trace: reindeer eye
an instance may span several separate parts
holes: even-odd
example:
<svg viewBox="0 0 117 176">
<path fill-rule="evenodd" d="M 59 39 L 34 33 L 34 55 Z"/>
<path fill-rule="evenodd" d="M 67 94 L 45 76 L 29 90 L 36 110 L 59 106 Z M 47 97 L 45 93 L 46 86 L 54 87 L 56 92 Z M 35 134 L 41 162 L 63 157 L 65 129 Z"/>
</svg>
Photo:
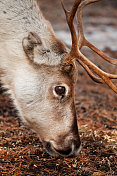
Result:
<svg viewBox="0 0 117 176">
<path fill-rule="evenodd" d="M 56 94 L 60 96 L 64 96 L 66 91 L 66 88 L 63 86 L 56 86 L 55 89 Z"/>
</svg>

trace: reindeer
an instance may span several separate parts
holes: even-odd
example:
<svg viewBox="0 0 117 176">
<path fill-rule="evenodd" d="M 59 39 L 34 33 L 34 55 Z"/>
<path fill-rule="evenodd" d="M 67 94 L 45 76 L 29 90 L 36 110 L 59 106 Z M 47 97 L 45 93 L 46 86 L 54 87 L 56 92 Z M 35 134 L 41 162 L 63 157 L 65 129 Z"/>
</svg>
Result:
<svg viewBox="0 0 117 176">
<path fill-rule="evenodd" d="M 73 156 L 71 157 L 77 156 L 81 148 L 81 144 L 78 129 L 74 98 L 74 90 L 76 79 L 76 75 L 77 71 L 76 66 L 76 60 L 84 68 L 93 80 L 99 83 L 105 82 L 111 89 L 117 93 L 117 89 L 112 82 L 111 79 L 116 79 L 117 75 L 109 74 L 104 72 L 85 57 L 80 51 L 83 46 L 87 46 L 102 57 L 104 59 L 113 64 L 117 65 L 117 61 L 114 59 L 107 56 L 86 40 L 83 32 L 82 17 L 82 11 L 85 6 L 93 2 L 100 1 L 98 0 L 75 0 L 72 7 L 71 11 L 66 10 L 62 1 L 62 4 L 71 33 L 72 39 L 72 47 L 70 51 L 55 35 L 55 34 L 50 23 L 45 19 L 40 10 L 38 4 L 35 0 L 0 0 L 0 68 L 1 80 L 4 86 L 8 89 L 22 118 L 39 136 L 46 150 L 50 155 L 55 156 L 60 155 L 66 157 Z M 77 36 L 73 21 L 77 12 L 77 20 L 78 36 Z"/>
</svg>

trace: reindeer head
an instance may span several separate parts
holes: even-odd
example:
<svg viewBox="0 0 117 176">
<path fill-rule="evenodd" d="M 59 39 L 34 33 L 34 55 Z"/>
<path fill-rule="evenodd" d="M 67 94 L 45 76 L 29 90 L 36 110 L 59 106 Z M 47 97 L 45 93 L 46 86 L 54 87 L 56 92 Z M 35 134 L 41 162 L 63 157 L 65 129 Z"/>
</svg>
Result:
<svg viewBox="0 0 117 176">
<path fill-rule="evenodd" d="M 54 156 L 60 155 L 65 156 L 77 156 L 80 150 L 81 146 L 78 130 L 76 114 L 74 102 L 74 89 L 76 78 L 76 68 L 75 59 L 83 66 L 91 78 L 95 81 L 99 83 L 106 82 L 116 93 L 117 90 L 110 80 L 112 78 L 117 78 L 117 75 L 108 74 L 104 72 L 88 60 L 80 51 L 81 47 L 85 45 L 92 49 L 92 50 L 96 52 L 106 60 L 112 63 L 116 62 L 115 60 L 105 55 L 85 39 L 83 32 L 82 17 L 82 10 L 87 4 L 100 0 L 75 0 L 72 8 L 69 12 L 65 10 L 63 3 L 62 3 L 66 16 L 69 27 L 71 32 L 72 40 L 72 47 L 70 52 L 53 34 L 53 41 L 50 42 L 50 46 L 48 47 L 45 40 L 35 32 L 30 32 L 28 36 L 23 39 L 23 48 L 28 59 L 30 66 L 24 73 L 23 82 L 19 81 L 20 84 L 16 85 L 21 89 L 17 94 L 19 100 L 22 114 L 24 118 L 29 124 L 39 135 L 42 142 L 48 152 L 49 153 Z M 78 37 L 77 37 L 73 21 L 77 10 L 77 13 Z M 95 76 L 96 73 L 99 77 Z M 91 68 L 93 72 L 90 71 Z"/>
<path fill-rule="evenodd" d="M 76 113 L 75 109 L 74 100 L 74 89 L 76 78 L 76 71 L 73 65 L 64 63 L 64 58 L 68 53 L 66 48 L 62 42 L 55 38 L 52 44 L 48 49 L 45 42 L 39 35 L 34 32 L 30 32 L 28 36 L 23 39 L 23 47 L 29 63 L 30 67 L 29 71 L 25 71 L 23 79 L 23 83 L 20 83 L 20 85 L 17 85 L 22 91 L 19 92 L 20 103 L 22 107 L 21 111 L 24 118 L 32 128 L 36 131 L 40 138 L 47 151 L 52 155 L 56 156 L 57 155 L 67 156 L 72 155 L 74 156 L 78 154 L 80 150 L 80 140 L 78 132 Z"/>
</svg>

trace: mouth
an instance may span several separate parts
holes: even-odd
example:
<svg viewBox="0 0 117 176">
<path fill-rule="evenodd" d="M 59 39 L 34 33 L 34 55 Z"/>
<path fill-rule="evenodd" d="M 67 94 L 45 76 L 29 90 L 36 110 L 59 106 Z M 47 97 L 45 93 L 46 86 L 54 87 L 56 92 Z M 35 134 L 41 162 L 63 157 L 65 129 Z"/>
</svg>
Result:
<svg viewBox="0 0 117 176">
<path fill-rule="evenodd" d="M 78 156 L 78 155 L 80 152 L 82 147 L 80 143 L 80 145 L 79 148 L 75 149 L 73 144 L 71 149 L 61 150 L 56 150 L 52 145 L 50 142 L 45 142 L 44 149 L 45 147 L 46 152 L 50 155 L 54 157 L 59 157 L 60 156 L 68 158 L 72 158 Z"/>
</svg>

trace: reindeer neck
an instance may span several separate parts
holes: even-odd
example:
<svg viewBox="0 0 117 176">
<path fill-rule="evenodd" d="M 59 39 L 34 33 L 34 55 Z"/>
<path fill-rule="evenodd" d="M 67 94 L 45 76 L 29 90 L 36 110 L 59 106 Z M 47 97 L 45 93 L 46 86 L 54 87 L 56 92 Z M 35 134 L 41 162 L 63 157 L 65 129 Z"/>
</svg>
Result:
<svg viewBox="0 0 117 176">
<path fill-rule="evenodd" d="M 14 38 L 13 37 L 17 36 L 18 39 L 18 36 L 26 35 L 27 32 L 33 31 L 37 32 L 43 39 L 45 37 L 46 39 L 53 35 L 53 31 L 50 25 L 45 19 L 42 14 L 40 10 L 35 1 L 36 0 L 3 0 L 5 1 L 0 0 L 0 33 L 2 37 L 7 39 L 10 37 Z M 46 38 L 45 36 L 46 33 Z"/>
</svg>

